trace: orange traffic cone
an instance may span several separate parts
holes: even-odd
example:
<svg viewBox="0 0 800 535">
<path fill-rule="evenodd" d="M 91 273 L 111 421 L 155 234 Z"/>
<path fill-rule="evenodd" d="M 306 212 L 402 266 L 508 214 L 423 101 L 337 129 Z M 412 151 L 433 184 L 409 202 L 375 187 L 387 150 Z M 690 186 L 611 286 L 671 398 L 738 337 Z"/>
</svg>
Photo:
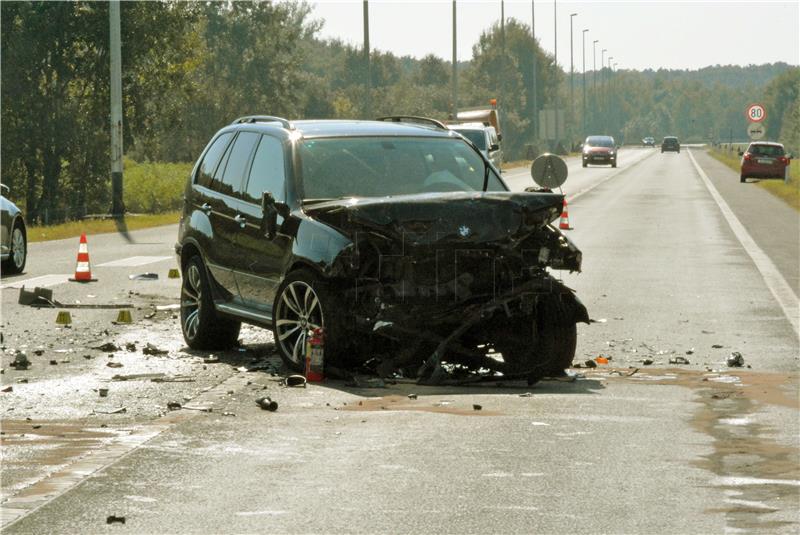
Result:
<svg viewBox="0 0 800 535">
<path fill-rule="evenodd" d="M 569 219 L 567 203 L 566 197 L 564 197 L 563 204 L 562 213 L 560 217 L 559 229 L 564 230 L 572 230 L 572 227 L 570 226 Z"/>
<path fill-rule="evenodd" d="M 81 282 L 87 282 L 96 281 L 97 279 L 92 278 L 86 234 L 84 232 L 80 238 L 77 260 L 74 277 L 69 279 L 70 281 Z"/>
</svg>

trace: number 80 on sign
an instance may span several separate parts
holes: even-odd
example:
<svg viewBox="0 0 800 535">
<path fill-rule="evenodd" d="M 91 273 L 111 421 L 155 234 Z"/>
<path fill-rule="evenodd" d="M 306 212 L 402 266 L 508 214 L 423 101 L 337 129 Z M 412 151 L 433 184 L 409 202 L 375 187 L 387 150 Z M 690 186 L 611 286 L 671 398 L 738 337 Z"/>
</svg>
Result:
<svg viewBox="0 0 800 535">
<path fill-rule="evenodd" d="M 766 117 L 766 111 L 763 105 L 759 104 L 753 104 L 747 107 L 746 113 L 747 117 L 750 122 L 762 122 Z"/>
</svg>

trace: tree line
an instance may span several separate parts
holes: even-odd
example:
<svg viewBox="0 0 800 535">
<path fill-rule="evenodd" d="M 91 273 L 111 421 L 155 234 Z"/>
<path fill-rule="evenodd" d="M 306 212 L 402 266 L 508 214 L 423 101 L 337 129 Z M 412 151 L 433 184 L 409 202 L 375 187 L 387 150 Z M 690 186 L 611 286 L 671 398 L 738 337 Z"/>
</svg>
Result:
<svg viewBox="0 0 800 535">
<path fill-rule="evenodd" d="M 317 36 L 323 22 L 315 19 L 311 6 L 302 2 L 192 2 L 163 1 L 121 3 L 125 155 L 138 161 L 192 162 L 216 130 L 240 115 L 267 114 L 296 118 L 365 118 L 367 64 L 363 49 L 335 40 L 322 40 Z M 685 140 L 714 141 L 741 140 L 745 132 L 744 107 L 755 100 L 764 100 L 769 113 L 768 132 L 798 145 L 798 93 L 800 69 L 783 64 L 742 67 L 710 67 L 699 71 L 661 70 L 605 70 L 587 74 L 586 111 L 584 115 L 583 76 L 576 73 L 571 93 L 569 77 L 530 35 L 530 27 L 514 18 L 487 28 L 473 47 L 471 60 L 458 63 L 458 108 L 483 105 L 495 97 L 501 112 L 505 154 L 513 160 L 556 147 L 537 136 L 537 109 L 552 108 L 557 94 L 568 118 L 560 140 L 564 146 L 576 145 L 587 133 L 608 133 L 629 144 L 648 136 L 677 135 Z M 110 204 L 108 3 L 91 2 L 1 2 L 0 103 L 2 182 L 12 188 L 11 198 L 23 205 L 29 220 L 50 223 L 108 211 Z M 451 63 L 433 55 L 417 59 L 376 50 L 370 52 L 371 115 L 408 114 L 447 119 L 451 112 Z M 534 58 L 537 100 L 533 100 Z"/>
</svg>

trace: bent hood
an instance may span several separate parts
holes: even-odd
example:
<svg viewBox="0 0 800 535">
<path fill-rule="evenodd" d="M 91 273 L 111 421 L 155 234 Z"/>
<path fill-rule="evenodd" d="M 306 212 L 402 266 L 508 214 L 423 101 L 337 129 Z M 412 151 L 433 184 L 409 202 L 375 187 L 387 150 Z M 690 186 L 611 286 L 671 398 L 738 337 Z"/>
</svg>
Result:
<svg viewBox="0 0 800 535">
<path fill-rule="evenodd" d="M 368 230 L 389 237 L 402 240 L 409 245 L 423 245 L 436 243 L 469 244 L 518 241 L 557 218 L 562 210 L 563 195 L 550 193 L 506 192 L 454 192 L 420 194 L 373 198 L 348 198 L 304 206 L 304 211 L 312 217 L 324 222 L 353 237 L 355 232 Z"/>
</svg>

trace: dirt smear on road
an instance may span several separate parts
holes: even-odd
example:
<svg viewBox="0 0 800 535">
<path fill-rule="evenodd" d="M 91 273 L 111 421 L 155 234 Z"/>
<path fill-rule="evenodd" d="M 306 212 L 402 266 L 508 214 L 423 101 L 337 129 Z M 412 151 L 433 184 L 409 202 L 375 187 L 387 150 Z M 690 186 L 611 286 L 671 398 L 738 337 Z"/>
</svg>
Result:
<svg viewBox="0 0 800 535">
<path fill-rule="evenodd" d="M 696 391 L 697 408 L 690 423 L 695 430 L 711 438 L 713 451 L 692 462 L 696 466 L 718 476 L 710 483 L 726 497 L 723 506 L 706 511 L 711 514 L 724 514 L 728 528 L 758 532 L 780 529 L 797 525 L 797 505 L 800 501 L 800 445 L 796 435 L 800 400 L 800 376 L 795 373 L 770 373 L 735 370 L 704 372 L 674 368 L 644 371 L 628 377 L 629 370 L 609 370 L 586 374 L 592 376 L 603 376 L 610 380 L 637 381 L 687 387 Z M 767 404 L 789 413 L 787 420 L 796 428 L 787 430 L 792 444 L 778 442 L 778 429 L 766 422 L 763 412 Z"/>
</svg>

